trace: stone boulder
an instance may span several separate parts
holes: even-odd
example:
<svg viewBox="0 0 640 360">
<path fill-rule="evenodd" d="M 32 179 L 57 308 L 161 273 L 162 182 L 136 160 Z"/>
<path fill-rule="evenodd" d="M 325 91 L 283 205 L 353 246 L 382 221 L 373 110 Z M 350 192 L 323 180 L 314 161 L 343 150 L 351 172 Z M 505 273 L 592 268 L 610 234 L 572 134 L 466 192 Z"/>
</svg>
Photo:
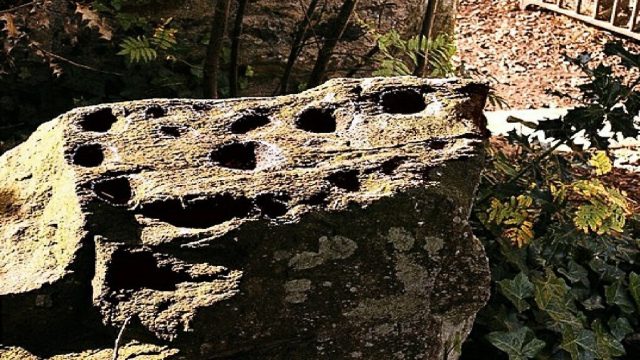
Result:
<svg viewBox="0 0 640 360">
<path fill-rule="evenodd" d="M 489 293 L 489 270 L 484 250 L 467 223 L 483 163 L 483 145 L 486 131 L 482 115 L 487 87 L 459 80 L 434 80 L 404 78 L 338 79 L 300 94 L 280 97 L 219 100 L 147 100 L 77 108 L 40 127 L 26 142 L 0 157 L 0 260 L 1 342 L 11 351 L 25 351 L 42 357 L 77 358 L 81 353 L 108 354 L 119 329 L 128 321 L 122 342 L 138 341 L 140 346 L 165 346 L 154 353 L 155 358 L 300 359 L 352 358 L 375 359 L 454 359 Z"/>
</svg>

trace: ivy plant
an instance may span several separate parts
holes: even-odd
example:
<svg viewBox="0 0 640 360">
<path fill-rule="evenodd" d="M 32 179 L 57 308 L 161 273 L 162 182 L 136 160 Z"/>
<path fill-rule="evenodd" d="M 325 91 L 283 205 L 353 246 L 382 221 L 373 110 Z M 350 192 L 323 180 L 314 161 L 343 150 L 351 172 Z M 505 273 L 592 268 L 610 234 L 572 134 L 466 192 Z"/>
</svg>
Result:
<svg viewBox="0 0 640 360">
<path fill-rule="evenodd" d="M 580 88 L 583 104 L 569 111 L 566 116 L 534 124 L 521 122 L 554 139 L 551 146 L 545 147 L 528 137 L 511 132 L 505 143 L 494 142 L 489 148 L 490 157 L 472 219 L 476 235 L 483 241 L 491 263 L 492 295 L 488 305 L 479 313 L 471 335 L 463 346 L 462 359 L 587 359 L 640 358 L 636 341 L 640 330 L 640 258 L 639 217 L 625 192 L 617 188 L 607 175 L 613 171 L 608 139 L 601 135 L 605 126 L 625 136 L 638 136 L 636 118 L 640 111 L 640 93 L 636 90 L 640 77 L 626 82 L 614 73 L 610 66 L 592 64 L 582 57 L 571 60 L 590 77 Z M 640 68 L 640 55 L 632 53 L 615 42 L 605 46 L 605 54 L 620 58 L 620 64 L 636 74 Z M 575 142 L 578 134 L 590 141 L 590 148 L 585 149 Z M 556 150 L 562 145 L 570 146 L 572 153 L 560 153 Z"/>
</svg>

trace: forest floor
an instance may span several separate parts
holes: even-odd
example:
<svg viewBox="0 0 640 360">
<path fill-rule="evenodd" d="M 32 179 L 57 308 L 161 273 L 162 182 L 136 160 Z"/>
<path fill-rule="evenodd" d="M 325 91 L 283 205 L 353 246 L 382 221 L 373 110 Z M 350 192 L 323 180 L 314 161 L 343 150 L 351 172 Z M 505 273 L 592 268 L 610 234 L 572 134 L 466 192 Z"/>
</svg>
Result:
<svg viewBox="0 0 640 360">
<path fill-rule="evenodd" d="M 614 40 L 622 41 L 627 48 L 634 52 L 640 52 L 640 44 L 609 32 L 586 24 L 572 18 L 531 6 L 526 10 L 519 9 L 519 0 L 460 0 L 458 19 L 458 43 L 460 60 L 468 71 L 490 79 L 498 95 L 504 98 L 512 109 L 522 109 L 548 107 L 565 107 L 576 105 L 578 101 L 551 95 L 552 92 L 566 93 L 574 96 L 578 94 L 576 86 L 586 79 L 580 69 L 565 59 L 564 54 L 574 57 L 589 52 L 595 65 L 603 60 L 603 47 L 605 43 Z M 619 72 L 627 71 L 622 68 L 617 68 Z M 634 76 L 628 72 L 626 76 Z"/>
<path fill-rule="evenodd" d="M 631 51 L 640 53 L 640 43 L 622 37 L 562 15 L 533 7 L 526 10 L 520 9 L 518 0 L 460 0 L 458 19 L 458 43 L 460 60 L 469 74 L 489 80 L 501 97 L 514 109 L 528 109 L 550 107 L 569 107 L 577 105 L 577 85 L 585 81 L 586 77 L 579 68 L 566 60 L 565 54 L 572 57 L 587 53 L 591 54 L 594 65 L 603 62 L 603 47 L 608 41 L 619 40 Z M 617 185 L 620 189 L 625 190 L 636 209 L 640 208 L 640 172 L 617 168 L 603 179 L 607 183 Z M 636 75 L 619 66 L 614 69 L 619 74 L 629 78 Z M 617 151 L 632 152 L 633 159 L 640 149 L 618 149 Z M 555 96 L 553 92 L 569 94 L 575 99 Z M 618 59 L 605 59 L 605 63 L 616 63 Z M 640 167 L 640 161 L 630 164 L 634 168 Z M 496 110 L 490 106 L 487 110 Z"/>
</svg>

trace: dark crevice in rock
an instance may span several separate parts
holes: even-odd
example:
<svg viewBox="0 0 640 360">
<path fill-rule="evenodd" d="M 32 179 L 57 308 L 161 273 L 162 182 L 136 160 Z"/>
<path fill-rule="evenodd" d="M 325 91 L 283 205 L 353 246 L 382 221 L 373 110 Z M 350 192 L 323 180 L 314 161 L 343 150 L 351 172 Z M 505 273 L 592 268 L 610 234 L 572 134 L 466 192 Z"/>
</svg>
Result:
<svg viewBox="0 0 640 360">
<path fill-rule="evenodd" d="M 406 160 L 404 157 L 395 157 L 393 158 L 385 161 L 381 164 L 380 168 L 383 174 L 389 175 L 393 174 L 396 169 Z"/>
<path fill-rule="evenodd" d="M 416 89 L 407 88 L 405 89 L 396 89 L 387 91 L 381 94 L 380 99 L 380 104 L 382 107 L 384 112 L 394 114 L 411 114 L 420 112 L 426 108 L 425 100 L 422 94 Z"/>
<path fill-rule="evenodd" d="M 177 138 L 181 136 L 181 131 L 180 127 L 176 126 L 173 126 L 167 125 L 165 126 L 161 126 L 159 130 L 163 134 L 172 137 Z"/>
<path fill-rule="evenodd" d="M 430 141 L 428 145 L 429 147 L 430 148 L 436 150 L 441 150 L 445 148 L 447 144 L 447 141 L 440 139 L 437 139 Z"/>
<path fill-rule="evenodd" d="M 93 190 L 97 196 L 111 204 L 120 205 L 125 205 L 130 201 L 133 194 L 129 181 L 126 177 L 119 177 L 117 178 L 113 178 L 97 182 L 93 186 Z"/>
<path fill-rule="evenodd" d="M 237 134 L 244 134 L 270 123 L 268 115 L 261 113 L 249 113 L 242 116 L 232 124 L 230 129 L 232 133 Z"/>
<path fill-rule="evenodd" d="M 80 124 L 82 128 L 86 131 L 101 132 L 106 132 L 111 129 L 112 125 L 117 121 L 117 117 L 113 113 L 111 108 L 103 108 L 92 113 L 88 114 L 81 119 Z"/>
<path fill-rule="evenodd" d="M 95 167 L 100 165 L 104 160 L 103 147 L 99 144 L 85 144 L 87 145 L 82 145 L 77 148 L 76 149 L 73 155 L 73 163 L 80 166 L 87 167 Z"/>
<path fill-rule="evenodd" d="M 333 185 L 339 188 L 349 191 L 358 191 L 360 188 L 360 183 L 358 177 L 358 170 L 347 170 L 345 171 L 340 171 L 332 174 L 327 177 L 327 180 Z"/>
<path fill-rule="evenodd" d="M 318 133 L 330 133 L 336 131 L 336 120 L 334 114 L 334 109 L 330 108 L 325 109 L 319 108 L 309 108 L 299 114 L 295 122 L 298 128 L 309 132 Z"/>
<path fill-rule="evenodd" d="M 210 104 L 200 103 L 196 103 L 192 105 L 192 108 L 196 111 L 204 111 L 212 109 Z"/>
<path fill-rule="evenodd" d="M 170 269 L 159 266 L 156 258 L 150 252 L 127 252 L 123 251 L 114 253 L 111 261 L 111 265 L 107 274 L 106 281 L 110 288 L 115 290 L 122 289 L 140 289 L 144 288 L 165 291 L 169 291 L 176 290 L 176 284 L 182 282 L 190 280 L 190 277 L 185 274 L 180 274 L 175 272 Z"/>
<path fill-rule="evenodd" d="M 326 204 L 329 193 L 325 191 L 320 191 L 316 193 L 301 201 L 302 204 L 310 205 L 314 206 L 315 205 L 322 205 Z"/>
<path fill-rule="evenodd" d="M 290 197 L 285 195 L 279 196 L 272 194 L 261 194 L 256 197 L 255 202 L 258 207 L 263 215 L 271 218 L 275 218 L 286 214 L 288 210 L 287 202 L 290 200 Z"/>
<path fill-rule="evenodd" d="M 155 105 L 148 107 L 145 111 L 145 117 L 148 118 L 158 118 L 166 115 L 166 110 L 160 106 L 156 105 Z"/>
<path fill-rule="evenodd" d="M 250 142 L 238 143 L 240 142 L 224 145 L 211 154 L 211 160 L 221 166 L 235 169 L 248 170 L 254 170 L 257 164 L 256 153 L 257 144 L 254 142 Z"/>
<path fill-rule="evenodd" d="M 245 197 L 235 197 L 229 194 L 223 194 L 204 199 L 185 200 L 184 203 L 179 199 L 171 199 L 158 201 L 142 205 L 141 208 L 141 214 L 146 217 L 156 219 L 170 224 L 177 227 L 198 228 L 208 228 L 217 225 L 234 218 L 239 218 L 248 216 L 252 208 L 252 204 L 250 200 Z"/>
</svg>

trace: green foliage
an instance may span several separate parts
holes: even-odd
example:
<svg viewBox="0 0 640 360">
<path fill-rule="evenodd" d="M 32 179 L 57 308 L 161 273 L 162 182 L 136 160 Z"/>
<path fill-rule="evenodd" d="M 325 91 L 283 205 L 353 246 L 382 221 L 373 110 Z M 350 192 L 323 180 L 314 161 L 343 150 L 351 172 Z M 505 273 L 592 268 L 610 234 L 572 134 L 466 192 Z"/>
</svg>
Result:
<svg viewBox="0 0 640 360">
<path fill-rule="evenodd" d="M 136 63 L 141 60 L 144 62 L 149 62 L 157 58 L 157 51 L 152 47 L 151 43 L 147 37 L 143 36 L 139 36 L 135 38 L 133 37 L 126 37 L 120 45 L 121 49 L 117 54 L 119 55 L 126 56 L 130 63 Z"/>
<path fill-rule="evenodd" d="M 515 331 L 504 332 L 502 331 L 493 332 L 487 335 L 487 338 L 494 346 L 508 354 L 510 360 L 524 360 L 534 358 L 537 353 L 545 346 L 545 342 L 536 338 L 531 330 L 525 327 L 523 327 Z"/>
<path fill-rule="evenodd" d="M 628 135 L 637 133 L 632 122 L 640 107 L 634 108 L 636 95 L 633 83 L 625 86 L 601 65 L 591 69 L 583 64 L 591 78 L 590 82 L 581 86 L 585 103 L 571 111 L 564 118 L 526 125 L 544 131 L 546 136 L 559 139 L 558 143 L 573 146 L 573 154 L 563 155 L 543 148 L 536 141 L 512 132 L 508 136 L 509 145 L 488 147 L 491 155 L 488 169 L 484 175 L 473 219 L 476 234 L 484 243 L 490 259 L 492 275 L 492 296 L 489 303 L 479 314 L 472 334 L 463 348 L 463 360 L 466 352 L 496 354 L 496 349 L 511 359 L 612 359 L 622 357 L 637 358 L 638 354 L 631 354 L 626 346 L 629 336 L 640 331 L 640 238 L 637 232 L 639 223 L 625 194 L 604 177 L 613 170 L 612 162 L 606 151 L 607 142 L 597 134 L 607 119 L 615 129 Z M 635 68 L 640 64 L 640 58 L 615 45 L 607 45 L 607 53 L 621 57 L 624 65 Z M 583 130 L 595 150 L 574 146 L 572 135 Z"/>
<path fill-rule="evenodd" d="M 144 34 L 136 37 L 128 36 L 124 39 L 120 45 L 121 50 L 116 54 L 126 57 L 130 63 L 137 63 L 141 61 L 147 63 L 157 59 L 159 51 L 167 52 L 173 49 L 177 43 L 176 36 L 177 30 L 166 27 L 173 19 L 168 19 L 162 24 L 156 27 L 151 38 L 147 38 Z"/>
<path fill-rule="evenodd" d="M 452 61 L 453 56 L 456 54 L 456 46 L 452 39 L 445 34 L 440 35 L 432 40 L 428 40 L 423 36 L 417 35 L 406 40 L 401 38 L 400 34 L 396 30 L 392 30 L 387 33 L 378 36 L 377 43 L 380 53 L 378 57 L 378 68 L 373 74 L 376 76 L 393 76 L 412 75 L 417 65 L 419 55 L 426 52 L 429 66 L 431 70 L 431 76 L 438 77 L 444 77 L 452 75 L 455 71 Z"/>
</svg>

